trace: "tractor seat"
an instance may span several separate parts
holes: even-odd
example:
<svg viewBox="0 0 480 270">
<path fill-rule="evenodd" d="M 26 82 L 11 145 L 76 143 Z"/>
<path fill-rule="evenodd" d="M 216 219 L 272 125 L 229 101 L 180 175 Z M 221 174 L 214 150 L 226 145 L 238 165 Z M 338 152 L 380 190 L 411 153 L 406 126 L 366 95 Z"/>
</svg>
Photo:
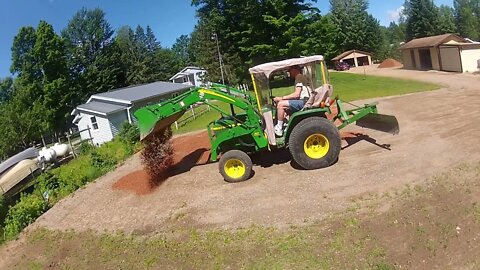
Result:
<svg viewBox="0 0 480 270">
<path fill-rule="evenodd" d="M 331 97 L 333 93 L 333 86 L 329 84 L 325 84 L 313 90 L 309 98 L 305 104 L 303 110 L 306 110 L 314 108 L 318 108 L 327 106 L 327 107 L 331 105 Z"/>
</svg>

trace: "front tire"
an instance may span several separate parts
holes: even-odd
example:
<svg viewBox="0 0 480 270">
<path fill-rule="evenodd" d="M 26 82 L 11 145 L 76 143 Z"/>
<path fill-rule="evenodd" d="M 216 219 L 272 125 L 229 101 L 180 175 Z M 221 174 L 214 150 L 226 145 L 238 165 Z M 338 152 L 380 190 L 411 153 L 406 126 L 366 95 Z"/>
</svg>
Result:
<svg viewBox="0 0 480 270">
<path fill-rule="evenodd" d="M 219 172 L 224 178 L 226 182 L 233 183 L 241 182 L 249 179 L 252 174 L 252 163 L 251 159 L 245 152 L 238 150 L 231 150 L 221 155 L 219 163 Z"/>
<path fill-rule="evenodd" d="M 341 148 L 341 139 L 337 128 L 327 119 L 320 117 L 309 117 L 299 122 L 293 129 L 289 139 L 289 149 L 294 161 L 303 168 L 309 170 L 317 169 L 327 167 L 333 164 L 338 158 Z"/>
</svg>

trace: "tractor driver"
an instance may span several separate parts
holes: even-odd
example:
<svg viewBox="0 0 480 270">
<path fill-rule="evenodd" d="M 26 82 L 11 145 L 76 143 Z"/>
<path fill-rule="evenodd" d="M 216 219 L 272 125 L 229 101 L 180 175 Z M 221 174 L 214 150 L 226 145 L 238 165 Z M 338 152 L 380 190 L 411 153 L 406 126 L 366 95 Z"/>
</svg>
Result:
<svg viewBox="0 0 480 270">
<path fill-rule="evenodd" d="M 291 66 L 288 71 L 292 79 L 295 79 L 295 89 L 293 93 L 285 96 L 279 97 L 275 97 L 274 100 L 277 104 L 277 123 L 275 127 L 275 134 L 280 137 L 283 135 L 283 126 L 285 117 L 285 113 L 288 108 L 291 113 L 302 110 L 309 97 L 308 85 L 308 81 L 306 77 L 301 73 L 301 67 L 297 66 Z"/>
</svg>

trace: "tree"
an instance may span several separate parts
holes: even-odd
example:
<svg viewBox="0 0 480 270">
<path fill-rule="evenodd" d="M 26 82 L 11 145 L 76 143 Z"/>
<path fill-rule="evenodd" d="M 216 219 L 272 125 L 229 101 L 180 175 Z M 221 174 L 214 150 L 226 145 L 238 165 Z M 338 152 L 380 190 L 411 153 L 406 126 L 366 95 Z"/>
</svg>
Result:
<svg viewBox="0 0 480 270">
<path fill-rule="evenodd" d="M 102 10 L 98 8 L 90 10 L 83 8 L 78 11 L 68 23 L 67 27 L 62 30 L 62 36 L 66 41 L 74 60 L 75 67 L 81 71 L 85 70 L 96 58 L 101 52 L 103 48 L 109 44 L 114 33 L 110 25 L 105 18 L 105 14 Z"/>
<path fill-rule="evenodd" d="M 467 37 L 476 40 L 480 40 L 480 0 L 453 0 L 454 8 L 455 20 L 457 29 L 461 36 Z"/>
<path fill-rule="evenodd" d="M 438 9 L 438 15 L 439 13 L 438 22 L 438 34 L 450 33 L 454 33 L 458 31 L 457 30 L 455 22 L 454 10 L 451 6 L 441 5 Z"/>
<path fill-rule="evenodd" d="M 0 79 L 0 104 L 4 103 L 9 101 L 13 93 L 13 80 L 11 77 L 7 77 L 3 79 Z"/>
<path fill-rule="evenodd" d="M 118 47 L 112 44 L 113 31 L 105 18 L 105 13 L 100 9 L 89 10 L 82 7 L 73 17 L 68 23 L 67 27 L 62 30 L 62 36 L 66 43 L 67 50 L 68 64 L 73 82 L 72 94 L 69 105 L 74 107 L 86 101 L 90 95 L 120 87 L 126 85 L 125 78 L 124 66 L 118 54 Z"/>
<path fill-rule="evenodd" d="M 168 49 L 162 49 L 151 29 L 148 25 L 146 33 L 142 26 L 137 26 L 135 32 L 128 26 L 123 26 L 118 31 L 115 41 L 121 53 L 121 60 L 124 65 L 126 74 L 126 81 L 127 85 L 148 83 L 161 80 L 167 80 L 177 71 L 179 64 L 176 55 Z"/>
<path fill-rule="evenodd" d="M 431 36 L 438 34 L 439 32 L 438 24 L 439 20 L 438 10 L 433 1 L 429 0 L 406 0 L 404 7 L 405 7 L 404 12 L 406 19 L 406 42 L 416 38 Z"/>
<path fill-rule="evenodd" d="M 304 34 L 306 27 L 310 22 L 310 13 L 315 12 L 309 1 L 301 0 L 272 0 L 268 1 L 246 0 L 227 0 L 223 1 L 207 0 L 193 0 L 192 4 L 197 7 L 197 15 L 199 21 L 192 35 L 192 42 L 197 52 L 195 58 L 198 63 L 206 65 L 199 65 L 207 69 L 209 77 L 215 81 L 219 81 L 219 71 L 218 58 L 216 46 L 216 39 L 212 40 L 212 35 L 217 34 L 220 50 L 225 66 L 227 81 L 234 84 L 248 79 L 248 67 L 268 61 L 277 60 L 288 57 L 299 56 L 305 48 L 304 43 L 306 38 Z"/>
<path fill-rule="evenodd" d="M 181 66 L 188 66 L 193 64 L 194 62 L 191 44 L 191 39 L 189 36 L 185 35 L 181 35 L 172 46 L 172 50 L 175 54 L 177 57 Z"/>
<path fill-rule="evenodd" d="M 337 53 L 344 51 L 353 49 L 369 51 L 375 54 L 381 49 L 381 45 L 383 42 L 379 21 L 367 12 L 368 6 L 368 1 L 364 0 L 330 0 L 332 21 L 335 26 L 334 42 L 337 49 Z"/>
<path fill-rule="evenodd" d="M 321 16 L 317 14 L 312 23 L 307 26 L 307 32 L 305 33 L 306 39 L 304 43 L 304 51 L 301 53 L 304 55 L 310 55 L 319 54 L 323 55 L 327 59 L 331 59 L 337 55 L 339 50 L 338 50 L 334 41 L 336 33 L 335 31 L 336 27 L 333 23 L 331 15 Z"/>
</svg>

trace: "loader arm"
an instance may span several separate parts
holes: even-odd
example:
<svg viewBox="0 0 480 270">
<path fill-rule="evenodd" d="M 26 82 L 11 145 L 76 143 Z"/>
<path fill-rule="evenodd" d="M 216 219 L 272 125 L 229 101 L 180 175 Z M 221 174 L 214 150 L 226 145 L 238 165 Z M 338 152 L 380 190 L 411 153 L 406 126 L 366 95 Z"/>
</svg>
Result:
<svg viewBox="0 0 480 270">
<path fill-rule="evenodd" d="M 255 149 L 260 149 L 268 147 L 268 142 L 264 135 L 262 125 L 262 116 L 255 110 L 255 106 L 246 100 L 218 90 L 196 87 L 181 95 L 152 105 L 138 109 L 134 114 L 138 121 L 138 126 L 140 130 L 141 140 L 144 140 L 151 135 L 162 131 L 182 116 L 190 106 L 199 103 L 210 104 L 212 109 L 219 111 L 222 115 L 226 115 L 229 119 L 233 119 L 235 124 L 228 128 L 228 132 L 224 132 L 214 138 L 210 136 L 212 146 L 211 153 L 212 162 L 216 160 L 220 148 L 223 143 L 235 141 L 242 137 L 247 136 L 251 137 L 255 143 Z M 241 120 L 234 115 L 223 111 L 221 108 L 209 102 L 213 100 L 227 103 L 244 111 L 246 115 Z"/>
</svg>

